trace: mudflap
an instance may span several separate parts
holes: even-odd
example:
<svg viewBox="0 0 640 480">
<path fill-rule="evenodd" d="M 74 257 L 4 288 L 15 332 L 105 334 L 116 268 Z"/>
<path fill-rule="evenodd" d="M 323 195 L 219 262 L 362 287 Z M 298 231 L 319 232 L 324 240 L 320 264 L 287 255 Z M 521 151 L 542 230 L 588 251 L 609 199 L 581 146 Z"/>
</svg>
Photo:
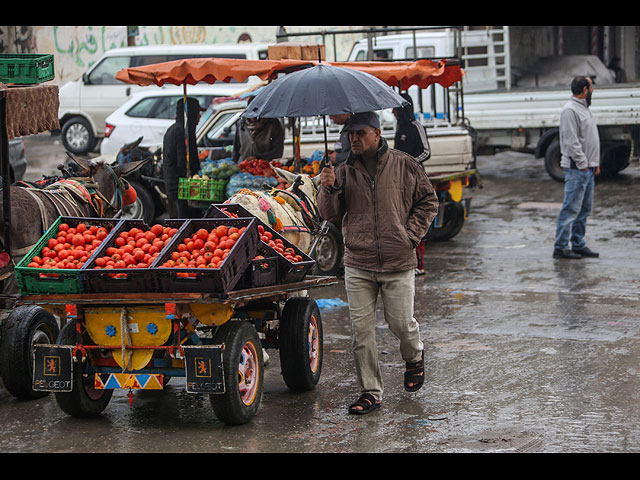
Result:
<svg viewBox="0 0 640 480">
<path fill-rule="evenodd" d="M 436 216 L 433 222 L 433 228 L 441 228 L 444 223 L 444 218 L 445 204 L 444 202 L 440 202 L 438 206 L 438 211 Z"/>
<path fill-rule="evenodd" d="M 196 346 L 183 346 L 185 361 L 186 385 L 186 390 L 188 393 L 211 394 L 221 394 L 225 393 L 222 356 L 224 347 L 223 345 L 200 345 Z"/>
<path fill-rule="evenodd" d="M 472 197 L 467 197 L 462 199 L 462 201 L 464 205 L 464 217 L 465 221 L 468 220 L 470 212 L 471 204 Z"/>
<path fill-rule="evenodd" d="M 73 358 L 72 358 L 74 346 L 62 345 L 36 344 L 33 349 L 33 391 L 58 392 L 70 392 L 73 388 Z"/>
</svg>

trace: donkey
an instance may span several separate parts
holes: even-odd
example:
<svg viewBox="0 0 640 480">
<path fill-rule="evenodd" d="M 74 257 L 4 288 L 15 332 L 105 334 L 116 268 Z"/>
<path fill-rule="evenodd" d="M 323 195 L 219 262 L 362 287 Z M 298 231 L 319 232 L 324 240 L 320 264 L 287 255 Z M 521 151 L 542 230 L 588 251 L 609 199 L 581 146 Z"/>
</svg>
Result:
<svg viewBox="0 0 640 480">
<path fill-rule="evenodd" d="M 43 189 L 17 186 L 10 186 L 11 203 L 10 234 L 12 260 L 16 264 L 42 236 L 59 216 L 92 217 L 112 218 L 120 214 L 123 206 L 125 190 L 129 187 L 123 177 L 143 167 L 148 161 L 133 162 L 123 165 L 111 166 L 102 161 L 85 160 L 69 155 L 77 167 L 71 177 L 62 179 Z M 3 232 L 0 232 L 0 240 L 4 246 Z"/>
<path fill-rule="evenodd" d="M 245 190 L 241 190 L 224 203 L 238 203 L 259 219 L 277 231 L 289 241 L 305 252 L 308 253 L 318 233 L 320 223 L 317 211 L 316 199 L 319 183 L 319 176 L 314 177 L 304 174 L 296 174 L 276 167 L 272 167 L 276 174 L 292 186 L 284 190 L 277 190 L 269 192 L 257 192 Z"/>
</svg>

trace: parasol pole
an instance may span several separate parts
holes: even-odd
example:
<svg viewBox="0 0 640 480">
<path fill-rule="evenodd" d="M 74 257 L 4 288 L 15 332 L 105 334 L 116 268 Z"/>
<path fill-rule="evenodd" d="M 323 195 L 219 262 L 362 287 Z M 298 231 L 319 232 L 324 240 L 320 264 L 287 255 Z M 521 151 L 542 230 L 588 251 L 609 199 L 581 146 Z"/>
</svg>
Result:
<svg viewBox="0 0 640 480">
<path fill-rule="evenodd" d="M 328 150 L 327 127 L 326 120 L 326 116 L 327 115 L 323 114 L 324 139 L 324 147 L 325 145 L 324 155 L 322 163 L 322 167 L 329 167 Z M 321 49 L 319 44 L 318 46 L 318 55 L 319 63 L 322 63 Z"/>
<path fill-rule="evenodd" d="M 183 99 L 184 121 L 185 144 L 186 150 L 186 174 L 187 178 L 190 178 L 190 165 L 189 144 L 188 121 L 187 94 L 187 86 L 186 81 L 183 84 Z"/>
</svg>

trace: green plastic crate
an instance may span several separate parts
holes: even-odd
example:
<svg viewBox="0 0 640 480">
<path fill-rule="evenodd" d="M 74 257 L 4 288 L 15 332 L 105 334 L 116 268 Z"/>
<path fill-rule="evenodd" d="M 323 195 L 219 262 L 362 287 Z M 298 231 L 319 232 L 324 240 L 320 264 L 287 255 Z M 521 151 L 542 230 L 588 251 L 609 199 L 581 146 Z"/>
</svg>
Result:
<svg viewBox="0 0 640 480">
<path fill-rule="evenodd" d="M 37 84 L 55 79 L 54 62 L 54 56 L 51 54 L 28 54 L 4 53 L 0 55 L 0 82 L 11 84 Z"/>
<path fill-rule="evenodd" d="M 223 202 L 226 198 L 225 192 L 228 180 L 206 179 L 180 178 L 179 181 L 178 199 L 201 201 L 216 202 Z"/>
<path fill-rule="evenodd" d="M 86 223 L 88 227 L 93 225 L 106 227 L 111 230 L 124 220 L 115 219 L 71 217 L 60 216 L 40 239 L 15 267 L 16 279 L 22 295 L 47 294 L 65 294 L 84 293 L 79 269 L 43 269 L 28 267 L 34 256 L 38 255 L 47 244 L 49 239 L 57 235 L 59 225 L 64 222 L 75 228 L 80 223 Z M 94 257 L 98 250 L 96 248 L 87 263 Z M 45 277 L 41 274 L 52 275 Z"/>
</svg>

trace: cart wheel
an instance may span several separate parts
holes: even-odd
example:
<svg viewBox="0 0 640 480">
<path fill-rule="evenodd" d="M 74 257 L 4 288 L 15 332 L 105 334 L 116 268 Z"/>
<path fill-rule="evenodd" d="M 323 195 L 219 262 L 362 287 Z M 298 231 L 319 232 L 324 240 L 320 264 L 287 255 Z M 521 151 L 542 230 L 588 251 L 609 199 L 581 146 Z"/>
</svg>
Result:
<svg viewBox="0 0 640 480">
<path fill-rule="evenodd" d="M 2 340 L 0 344 L 0 372 L 6 389 L 15 397 L 19 399 L 31 399 L 45 397 L 48 392 L 37 392 L 33 390 L 33 344 L 54 344 L 59 332 L 59 328 L 55 317 L 41 307 L 34 305 L 16 307 L 7 319 L 1 336 Z"/>
<path fill-rule="evenodd" d="M 320 239 L 313 256 L 315 260 L 314 271 L 314 275 L 325 276 L 333 276 L 337 275 L 341 268 L 343 263 L 344 247 L 342 235 L 340 231 L 332 224 L 328 223 L 328 234 Z"/>
<path fill-rule="evenodd" d="M 308 297 L 292 297 L 286 303 L 280 320 L 279 331 L 279 340 L 280 360 L 283 378 L 289 388 L 296 391 L 307 391 L 313 389 L 319 380 L 322 366 L 323 350 L 323 337 L 321 317 L 316 301 Z"/>
<path fill-rule="evenodd" d="M 95 389 L 93 385 L 94 379 L 91 375 L 87 377 L 84 373 L 86 364 L 79 361 L 73 365 L 73 388 L 71 392 L 65 392 L 55 393 L 56 400 L 60 408 L 66 413 L 75 417 L 94 417 L 100 415 L 102 411 L 106 408 L 113 394 L 113 390 L 109 389 Z M 62 329 L 58 338 L 58 344 L 63 345 L 76 345 L 76 337 L 75 322 L 69 322 Z"/>
<path fill-rule="evenodd" d="M 210 394 L 210 401 L 216 415 L 220 420 L 229 425 L 238 425 L 248 423 L 257 411 L 261 400 L 263 387 L 263 360 L 261 343 L 253 325 L 244 321 L 228 321 L 219 328 L 214 337 L 213 344 L 225 344 L 223 356 L 223 370 L 225 389 L 225 394 Z"/>
</svg>

